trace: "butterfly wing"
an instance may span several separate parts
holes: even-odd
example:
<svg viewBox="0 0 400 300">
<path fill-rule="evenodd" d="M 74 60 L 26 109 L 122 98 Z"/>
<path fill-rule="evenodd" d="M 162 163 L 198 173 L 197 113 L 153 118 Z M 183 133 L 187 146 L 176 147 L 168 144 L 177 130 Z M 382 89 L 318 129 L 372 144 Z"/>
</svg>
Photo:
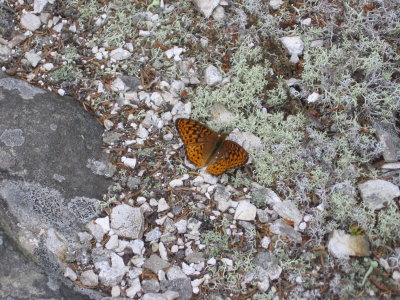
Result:
<svg viewBox="0 0 400 300">
<path fill-rule="evenodd" d="M 248 161 L 248 154 L 241 146 L 234 142 L 228 140 L 224 140 L 221 145 L 215 157 L 208 166 L 206 170 L 209 173 L 215 176 L 220 175 L 230 168 L 234 168 L 240 166 L 244 164 Z"/>
<path fill-rule="evenodd" d="M 217 144 L 220 140 L 220 136 L 213 131 L 193 120 L 182 118 L 178 118 L 175 123 L 178 132 L 185 145 L 186 154 L 189 160 L 195 165 L 200 168 L 206 166 L 211 156 L 214 151 Z"/>
</svg>

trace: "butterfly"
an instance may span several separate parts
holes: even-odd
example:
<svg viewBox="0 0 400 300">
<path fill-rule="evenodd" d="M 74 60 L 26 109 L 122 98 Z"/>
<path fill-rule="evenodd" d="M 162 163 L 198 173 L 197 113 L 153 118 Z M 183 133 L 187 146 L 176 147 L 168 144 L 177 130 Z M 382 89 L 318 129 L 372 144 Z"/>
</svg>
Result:
<svg viewBox="0 0 400 300">
<path fill-rule="evenodd" d="M 193 164 L 200 168 L 207 166 L 206 171 L 212 175 L 217 176 L 223 173 L 229 169 L 244 165 L 248 160 L 248 154 L 241 146 L 234 142 L 226 139 L 226 135 L 220 135 L 196 121 L 184 118 L 179 118 L 175 121 L 175 125 L 178 132 L 185 145 L 185 149 L 187 157 Z"/>
</svg>

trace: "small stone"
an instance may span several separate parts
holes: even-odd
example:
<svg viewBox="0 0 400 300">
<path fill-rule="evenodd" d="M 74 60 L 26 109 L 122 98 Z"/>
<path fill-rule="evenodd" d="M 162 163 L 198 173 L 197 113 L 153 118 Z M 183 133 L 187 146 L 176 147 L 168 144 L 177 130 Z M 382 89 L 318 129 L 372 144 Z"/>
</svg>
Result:
<svg viewBox="0 0 400 300">
<path fill-rule="evenodd" d="M 43 64 L 41 68 L 45 71 L 50 71 L 54 68 L 54 64 L 50 63 L 47 63 Z"/>
<path fill-rule="evenodd" d="M 107 216 L 103 218 L 97 218 L 95 221 L 96 224 L 100 225 L 105 233 L 108 233 L 110 230 L 110 226 L 109 217 Z"/>
<path fill-rule="evenodd" d="M 77 280 L 78 276 L 77 275 L 71 268 L 68 267 L 65 269 L 64 276 L 68 278 L 72 281 L 73 281 Z"/>
<path fill-rule="evenodd" d="M 266 271 L 268 275 L 271 280 L 275 280 L 278 279 L 282 271 L 282 269 L 279 265 L 279 263 L 275 256 L 273 256 L 270 252 L 264 251 L 266 252 L 259 252 L 255 257 L 253 260 L 253 264 L 260 267 Z"/>
<path fill-rule="evenodd" d="M 121 158 L 121 162 L 126 166 L 133 169 L 135 168 L 137 160 L 135 159 L 137 158 L 129 158 L 124 156 Z"/>
<path fill-rule="evenodd" d="M 269 2 L 269 6 L 274 10 L 277 10 L 285 3 L 281 0 L 272 0 Z"/>
<path fill-rule="evenodd" d="M 140 138 L 146 140 L 149 135 L 149 133 L 146 128 L 145 128 L 140 125 L 137 131 L 136 130 L 136 135 Z"/>
<path fill-rule="evenodd" d="M 127 246 L 131 248 L 133 253 L 137 255 L 143 255 L 144 251 L 145 251 L 144 242 L 142 240 L 138 239 L 132 241 L 130 241 Z"/>
<path fill-rule="evenodd" d="M 135 297 L 137 293 L 141 291 L 141 287 L 140 280 L 141 279 L 137 278 L 132 281 L 131 280 L 130 287 L 125 291 L 127 296 L 127 297 L 131 298 Z"/>
<path fill-rule="evenodd" d="M 165 53 L 168 58 L 172 58 L 173 57 L 175 61 L 179 61 L 181 60 L 180 55 L 181 53 L 185 52 L 185 50 L 184 48 L 180 48 L 176 46 L 174 46 L 174 47 L 166 51 L 165 52 Z"/>
<path fill-rule="evenodd" d="M 370 256 L 369 243 L 364 235 L 356 235 L 358 236 L 347 234 L 342 230 L 335 230 L 329 239 L 328 244 L 328 249 L 335 257 L 340 258 L 349 258 L 349 256 Z"/>
<path fill-rule="evenodd" d="M 315 92 L 312 93 L 312 94 L 307 97 L 307 102 L 310 103 L 314 103 L 318 101 L 320 99 L 321 95 L 319 93 Z"/>
<path fill-rule="evenodd" d="M 119 78 L 116 78 L 116 79 L 112 81 L 110 86 L 112 91 L 117 92 L 121 92 L 126 90 L 126 86 L 124 82 Z"/>
<path fill-rule="evenodd" d="M 387 203 L 395 198 L 400 196 L 400 191 L 399 187 L 387 181 L 379 179 L 374 180 L 370 180 L 364 183 L 358 185 L 359 189 L 360 189 L 361 197 L 366 204 L 373 210 L 382 209 Z"/>
<path fill-rule="evenodd" d="M 101 242 L 103 238 L 105 233 L 102 227 L 94 222 L 93 220 L 86 225 L 86 227 L 89 231 L 91 234 L 91 235 L 95 237 L 97 241 Z"/>
<path fill-rule="evenodd" d="M 124 204 L 117 206 L 113 208 L 111 215 L 111 227 L 117 235 L 127 238 L 137 239 L 142 237 L 144 229 L 144 217 L 142 212 L 140 208 L 134 207 Z"/>
<path fill-rule="evenodd" d="M 290 55 L 291 55 L 290 62 L 295 63 L 299 61 L 298 55 L 301 55 L 304 49 L 304 44 L 300 37 L 296 36 L 292 36 L 288 37 L 285 37 L 281 38 L 281 40 L 284 46 Z"/>
<path fill-rule="evenodd" d="M 224 212 L 227 210 L 228 210 L 232 203 L 231 197 L 231 193 L 227 191 L 226 187 L 220 186 L 215 190 L 214 196 L 214 200 L 218 203 L 217 206 L 218 210 L 222 212 Z"/>
<path fill-rule="evenodd" d="M 41 24 L 40 17 L 37 16 L 31 13 L 25 13 L 21 18 L 21 25 L 26 29 L 33 32 L 40 28 Z"/>
<path fill-rule="evenodd" d="M 32 50 L 30 51 L 25 53 L 25 58 L 28 60 L 32 67 L 36 67 L 40 61 L 41 60 L 41 56 L 36 53 Z"/>
<path fill-rule="evenodd" d="M 199 263 L 204 261 L 204 257 L 202 253 L 200 252 L 195 251 L 189 254 L 185 257 L 185 261 L 188 263 Z"/>
<path fill-rule="evenodd" d="M 169 268 L 167 272 L 167 277 L 169 280 L 173 280 L 181 278 L 185 278 L 184 279 L 188 278 L 188 277 L 182 270 L 179 266 L 173 266 Z"/>
<path fill-rule="evenodd" d="M 160 255 L 161 259 L 166 260 L 164 261 L 168 261 L 168 254 L 166 248 L 163 243 L 164 242 L 160 242 L 158 245 L 158 251 Z"/>
<path fill-rule="evenodd" d="M 119 297 L 121 293 L 120 287 L 118 286 L 113 286 L 111 290 L 111 297 Z"/>
<path fill-rule="evenodd" d="M 264 237 L 261 241 L 261 247 L 265 249 L 269 249 L 268 248 L 270 244 L 271 240 L 270 238 L 266 236 L 267 237 Z"/>
<path fill-rule="evenodd" d="M 156 279 L 144 279 L 142 282 L 142 288 L 144 293 L 155 293 L 159 292 L 160 289 L 160 285 L 158 280 Z"/>
<path fill-rule="evenodd" d="M 213 14 L 212 14 L 215 21 L 220 21 L 224 20 L 225 16 L 225 11 L 223 7 L 222 6 L 218 6 L 214 11 Z"/>
<path fill-rule="evenodd" d="M 112 235 L 109 240 L 106 244 L 106 246 L 105 244 L 106 249 L 113 249 L 118 248 L 119 243 L 118 238 L 118 236 L 116 235 Z"/>
<path fill-rule="evenodd" d="M 193 2 L 198 10 L 208 19 L 212 14 L 214 10 L 219 4 L 220 0 L 206 0 L 208 1 L 202 0 L 193 0 Z"/>
<path fill-rule="evenodd" d="M 106 132 L 104 133 L 103 134 L 103 141 L 105 144 L 112 145 L 119 141 L 122 135 L 122 134 L 115 132 Z"/>
<path fill-rule="evenodd" d="M 311 18 L 307 18 L 303 20 L 300 22 L 301 24 L 307 26 L 311 25 L 312 19 Z"/>
<path fill-rule="evenodd" d="M 169 267 L 170 265 L 169 263 L 161 259 L 158 255 L 154 254 L 153 254 L 149 257 L 151 258 L 146 259 L 145 263 L 143 264 L 143 268 L 145 268 L 150 270 L 154 273 L 156 274 L 161 270 Z"/>
<path fill-rule="evenodd" d="M 272 233 L 285 236 L 291 240 L 297 243 L 299 243 L 302 241 L 302 237 L 300 233 L 294 230 L 291 226 L 286 223 L 281 219 L 279 219 L 272 223 L 269 229 Z"/>
<path fill-rule="evenodd" d="M 79 279 L 84 286 L 93 287 L 98 285 L 98 277 L 94 272 L 93 270 L 88 270 L 83 272 L 82 273 Z"/>
<path fill-rule="evenodd" d="M 186 233 L 187 229 L 187 221 L 184 219 L 183 219 L 179 221 L 174 224 L 179 234 L 180 233 Z"/>
<path fill-rule="evenodd" d="M 34 8 L 33 12 L 36 13 L 41 13 L 47 4 L 48 2 L 48 0 L 34 0 L 33 7 Z"/>
<path fill-rule="evenodd" d="M 290 220 L 294 222 L 296 227 L 301 221 L 302 221 L 303 217 L 301 213 L 293 202 L 288 200 L 279 203 L 275 203 L 273 206 L 273 210 L 280 216 L 285 219 L 286 219 Z"/>
<path fill-rule="evenodd" d="M 158 207 L 157 212 L 162 212 L 168 210 L 170 207 L 164 198 L 161 198 L 158 202 Z"/>
<path fill-rule="evenodd" d="M 222 76 L 220 72 L 215 66 L 211 65 L 210 65 L 206 68 L 205 73 L 205 80 L 208 86 L 215 86 L 222 82 Z"/>
<path fill-rule="evenodd" d="M 162 233 L 159 229 L 158 227 L 157 227 L 145 234 L 145 240 L 149 242 L 156 241 L 161 237 Z"/>
<path fill-rule="evenodd" d="M 262 223 L 266 223 L 270 221 L 270 216 L 268 212 L 268 209 L 263 209 L 265 210 L 260 209 L 257 209 L 257 214 L 258 220 Z"/>
<path fill-rule="evenodd" d="M 240 201 L 236 209 L 234 217 L 235 220 L 251 221 L 255 220 L 257 209 L 253 204 L 251 204 L 249 200 L 243 200 L 241 201 Z"/>
<path fill-rule="evenodd" d="M 106 266 L 100 270 L 99 276 L 98 276 L 100 281 L 104 286 L 111 287 L 116 285 L 120 283 L 126 272 L 125 268 L 118 268 Z"/>
<path fill-rule="evenodd" d="M 175 179 L 171 181 L 170 181 L 169 185 L 171 188 L 180 187 L 178 186 L 183 186 L 183 181 L 180 179 Z"/>
<path fill-rule="evenodd" d="M 124 60 L 128 58 L 132 55 L 129 51 L 126 50 L 121 48 L 119 48 L 112 50 L 110 53 L 110 57 L 115 60 L 117 61 Z"/>
</svg>

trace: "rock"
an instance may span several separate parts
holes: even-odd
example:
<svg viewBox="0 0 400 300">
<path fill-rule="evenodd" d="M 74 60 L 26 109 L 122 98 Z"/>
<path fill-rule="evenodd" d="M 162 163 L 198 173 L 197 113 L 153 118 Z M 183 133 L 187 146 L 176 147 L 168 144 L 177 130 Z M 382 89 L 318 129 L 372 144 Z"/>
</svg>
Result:
<svg viewBox="0 0 400 300">
<path fill-rule="evenodd" d="M 112 145 L 119 141 L 122 135 L 122 134 L 115 132 L 109 131 L 111 132 L 105 132 L 103 135 L 103 141 L 105 144 Z"/>
<path fill-rule="evenodd" d="M 115 60 L 117 61 L 124 60 L 128 58 L 132 55 L 129 51 L 126 50 L 121 48 L 119 48 L 112 50 L 110 53 L 110 57 Z"/>
<path fill-rule="evenodd" d="M 93 220 L 86 225 L 86 227 L 92 236 L 94 236 L 98 242 L 101 242 L 103 238 L 105 233 L 102 227 L 94 222 Z"/>
<path fill-rule="evenodd" d="M 140 125 L 137 131 L 136 130 L 136 135 L 140 138 L 146 140 L 149 135 L 149 133 L 146 128 L 145 128 Z"/>
<path fill-rule="evenodd" d="M 257 209 L 257 214 L 258 220 L 262 223 L 268 223 L 270 220 L 270 216 L 268 212 L 268 209 L 263 209 L 265 210 L 259 209 Z"/>
<path fill-rule="evenodd" d="M 160 282 L 160 286 L 162 291 L 175 291 L 179 293 L 179 297 L 178 299 L 184 300 L 188 300 L 192 298 L 192 291 L 191 280 L 188 278 L 184 279 L 182 278 L 178 278 L 180 279 L 170 280 L 164 280 Z"/>
<path fill-rule="evenodd" d="M 179 266 L 173 266 L 169 268 L 167 272 L 167 276 L 168 280 L 182 279 L 187 279 L 188 277 L 182 270 Z"/>
<path fill-rule="evenodd" d="M 158 202 L 158 207 L 157 212 L 162 212 L 168 210 L 170 207 L 166 201 L 165 198 L 161 198 Z"/>
<path fill-rule="evenodd" d="M 176 46 L 174 46 L 174 47 L 164 52 L 169 59 L 172 58 L 176 61 L 180 61 L 181 60 L 180 55 L 181 54 L 184 52 L 185 52 L 185 50 L 184 48 L 180 48 Z"/>
<path fill-rule="evenodd" d="M 125 268 L 108 267 L 104 267 L 100 270 L 99 277 L 100 281 L 104 286 L 111 287 L 116 285 L 120 283 L 126 272 Z"/>
<path fill-rule="evenodd" d="M 135 239 L 143 237 L 144 227 L 144 217 L 140 209 L 135 207 L 135 208 L 125 204 L 121 204 L 113 208 L 111 215 L 111 227 L 117 235 L 122 237 Z"/>
<path fill-rule="evenodd" d="M 0 45 L 0 58 L 2 61 L 5 60 L 9 59 L 11 54 L 11 49 L 12 47 L 5 45 Z"/>
<path fill-rule="evenodd" d="M 34 8 L 33 12 L 36 13 L 41 13 L 44 9 L 48 2 L 48 0 L 34 0 L 33 7 Z"/>
<path fill-rule="evenodd" d="M 222 76 L 220 72 L 215 66 L 211 65 L 210 65 L 206 68 L 205 73 L 205 80 L 208 86 L 215 86 L 222 82 Z"/>
<path fill-rule="evenodd" d="M 103 129 L 95 119 L 85 112 L 77 101 L 69 97 L 61 97 L 53 93 L 38 88 L 18 79 L 6 77 L 0 72 L 0 137 L 0 156 L 8 160 L 0 163 L 5 169 L 0 172 L 0 217 L 2 225 L 8 232 L 12 232 L 14 240 L 23 251 L 40 265 L 45 273 L 51 274 L 53 279 L 59 278 L 63 282 L 70 282 L 63 275 L 65 262 L 51 252 L 52 244 L 46 242 L 48 229 L 52 228 L 58 233 L 69 250 L 74 253 L 81 244 L 75 244 L 77 232 L 84 230 L 81 218 L 89 217 L 96 210 L 93 206 L 93 200 L 99 201 L 106 192 L 110 182 L 107 178 L 95 174 L 86 166 L 89 159 L 108 163 L 106 154 L 102 150 L 101 136 Z M 14 118 L 19 114 L 29 114 L 29 118 Z M 81 289 L 84 293 L 97 294 L 93 290 Z M 46 297 L 44 293 L 31 298 Z M 60 298 L 54 294 L 45 298 Z M 22 282 L 27 282 L 31 277 L 27 276 Z M 84 214 L 76 214 L 77 210 L 82 210 Z M 29 293 L 25 295 L 17 298 L 26 298 Z M 0 290 L 5 291 L 3 284 Z M 91 208 L 86 211 L 86 206 Z M 70 208 L 74 210 L 72 214 Z"/>
<path fill-rule="evenodd" d="M 121 293 L 120 287 L 118 286 L 113 286 L 111 290 L 111 297 L 119 297 Z"/>
<path fill-rule="evenodd" d="M 374 210 L 382 209 L 388 202 L 393 200 L 393 198 L 400 196 L 400 191 L 399 187 L 387 181 L 379 179 L 374 180 L 370 180 L 358 185 L 361 195 L 361 197 L 368 207 Z"/>
<path fill-rule="evenodd" d="M 286 223 L 281 219 L 277 219 L 274 223 L 271 224 L 270 228 L 269 228 L 272 233 L 285 236 L 291 240 L 297 243 L 299 243 L 302 241 L 302 237 L 300 233 L 294 230 L 291 226 Z"/>
<path fill-rule="evenodd" d="M 318 101 L 320 98 L 321 96 L 322 95 L 316 92 L 313 92 L 312 94 L 307 97 L 307 103 L 314 103 Z"/>
<path fill-rule="evenodd" d="M 180 179 L 175 179 L 171 181 L 170 181 L 169 185 L 171 188 L 180 187 L 178 186 L 183 186 L 183 181 Z"/>
<path fill-rule="evenodd" d="M 173 300 L 178 298 L 179 297 L 179 293 L 174 291 L 167 291 L 163 293 L 147 293 L 143 295 L 142 300 Z"/>
<path fill-rule="evenodd" d="M 77 275 L 71 268 L 68 267 L 65 269 L 64 276 L 68 278 L 72 281 L 73 281 L 77 280 L 78 276 Z"/>
<path fill-rule="evenodd" d="M 384 124 L 376 122 L 373 125 L 376 131 L 377 138 L 383 145 L 383 157 L 386 162 L 396 162 L 400 160 L 400 138 L 397 133 L 395 126 L 391 124 Z"/>
<path fill-rule="evenodd" d="M 32 66 L 32 67 L 36 67 L 40 61 L 41 59 L 40 55 L 36 54 L 33 50 L 30 51 L 25 53 L 25 57 L 29 62 Z"/>
<path fill-rule="evenodd" d="M 256 207 L 247 200 L 244 200 L 240 201 L 236 209 L 234 217 L 235 220 L 251 221 L 255 220 L 257 209 Z"/>
<path fill-rule="evenodd" d="M 169 267 L 170 265 L 169 263 L 161 259 L 158 255 L 154 254 L 152 254 L 145 262 L 142 267 L 150 270 L 154 273 L 156 274 L 161 270 Z"/>
<path fill-rule="evenodd" d="M 112 81 L 110 86 L 112 91 L 116 92 L 120 92 L 125 91 L 127 87 L 126 86 L 125 84 L 120 78 L 116 78 L 116 79 Z"/>
<path fill-rule="evenodd" d="M 296 36 L 292 36 L 288 37 L 285 37 L 281 38 L 281 40 L 284 46 L 290 55 L 291 55 L 290 62 L 295 63 L 299 61 L 298 55 L 301 55 L 304 49 L 304 44 L 300 37 Z"/>
<path fill-rule="evenodd" d="M 269 5 L 272 9 L 277 10 L 283 5 L 281 4 L 283 4 L 285 3 L 281 0 L 271 0 L 269 3 Z"/>
<path fill-rule="evenodd" d="M 223 7 L 221 6 L 217 6 L 214 11 L 212 15 L 215 21 L 223 21 L 225 17 L 225 11 Z"/>
<path fill-rule="evenodd" d="M 125 291 L 127 296 L 127 297 L 131 298 L 135 297 L 136 294 L 141 291 L 141 287 L 140 280 L 141 279 L 137 278 L 132 281 L 131 280 L 130 287 Z"/>
<path fill-rule="evenodd" d="M 301 213 L 293 202 L 288 200 L 279 203 L 275 203 L 273 206 L 273 210 L 281 217 L 294 222 L 296 227 L 302 221 L 303 217 Z"/>
<path fill-rule="evenodd" d="M 156 228 L 155 228 L 149 232 L 145 234 L 145 237 L 146 241 L 150 242 L 159 240 L 160 236 L 161 238 L 162 233 L 157 226 Z"/>
<path fill-rule="evenodd" d="M 142 282 L 142 288 L 144 293 L 157 293 L 160 289 L 160 285 L 158 280 L 156 279 L 144 279 Z"/>
<path fill-rule="evenodd" d="M 217 103 L 213 105 L 211 110 L 210 112 L 212 116 L 212 121 L 220 123 L 226 123 L 234 120 L 236 115 L 229 110 L 222 104 L 221 103 Z"/>
<path fill-rule="evenodd" d="M 185 257 L 185 261 L 190 264 L 191 263 L 199 263 L 204 261 L 205 260 L 202 252 L 195 251 L 189 254 Z"/>
<path fill-rule="evenodd" d="M 40 18 L 37 16 L 31 13 L 25 13 L 21 18 L 21 25 L 26 29 L 33 32 L 40 28 L 41 24 Z"/>
<path fill-rule="evenodd" d="M 110 226 L 109 217 L 107 216 L 103 218 L 97 218 L 94 222 L 102 227 L 103 231 L 106 233 L 108 233 L 110 230 Z"/>
<path fill-rule="evenodd" d="M 126 166 L 132 169 L 134 169 L 136 165 L 137 160 L 135 159 L 137 158 L 129 158 L 124 156 L 122 157 L 121 158 L 121 162 Z"/>
<path fill-rule="evenodd" d="M 108 241 L 105 246 L 107 250 L 108 249 L 113 249 L 118 248 L 119 244 L 118 236 L 116 235 L 111 235 L 109 240 Z"/>
<path fill-rule="evenodd" d="M 364 235 L 360 235 L 356 236 L 347 234 L 342 230 L 335 230 L 329 239 L 328 244 L 328 249 L 335 257 L 340 258 L 349 258 L 349 256 L 369 256 L 370 254 L 369 245 L 368 241 Z"/>
<path fill-rule="evenodd" d="M 231 193 L 227 191 L 226 187 L 220 186 L 216 188 L 214 195 L 214 200 L 218 203 L 217 206 L 218 210 L 222 212 L 224 212 L 227 210 L 228 210 L 232 203 L 231 197 Z"/>
<path fill-rule="evenodd" d="M 127 183 L 126 183 L 128 188 L 134 190 L 138 189 L 141 183 L 141 179 L 138 177 L 128 177 Z"/>
<path fill-rule="evenodd" d="M 183 219 L 179 221 L 174 224 L 176 228 L 178 233 L 186 233 L 187 229 L 187 221 L 184 219 Z"/>
<path fill-rule="evenodd" d="M 89 287 L 93 287 L 98 285 L 98 278 L 97 274 L 95 274 L 93 270 L 88 270 L 81 273 L 80 278 L 79 278 L 82 284 Z"/>
<path fill-rule="evenodd" d="M 237 129 L 235 129 L 229 134 L 228 139 L 233 141 L 237 143 L 242 146 L 245 150 L 249 150 L 252 149 L 258 151 L 259 151 L 263 148 L 263 144 L 260 138 L 253 134 L 254 133 L 246 132 L 242 132 Z"/>
<path fill-rule="evenodd" d="M 253 260 L 253 264 L 260 267 L 266 271 L 268 275 L 271 280 L 275 280 L 278 279 L 283 269 L 279 266 L 278 261 L 270 252 L 259 252 L 255 257 Z"/>
<path fill-rule="evenodd" d="M 142 240 L 138 239 L 129 242 L 127 246 L 131 248 L 133 253 L 139 255 L 143 255 L 144 251 L 145 251 L 144 242 Z"/>
<path fill-rule="evenodd" d="M 220 1 L 221 0 L 193 0 L 193 2 L 196 7 L 205 17 L 205 18 L 209 18 L 213 12 L 215 8 L 219 5 Z"/>
<path fill-rule="evenodd" d="M 270 238 L 266 236 L 267 237 L 263 237 L 261 241 L 261 247 L 265 249 L 269 249 L 268 248 L 270 244 L 271 240 Z"/>
</svg>

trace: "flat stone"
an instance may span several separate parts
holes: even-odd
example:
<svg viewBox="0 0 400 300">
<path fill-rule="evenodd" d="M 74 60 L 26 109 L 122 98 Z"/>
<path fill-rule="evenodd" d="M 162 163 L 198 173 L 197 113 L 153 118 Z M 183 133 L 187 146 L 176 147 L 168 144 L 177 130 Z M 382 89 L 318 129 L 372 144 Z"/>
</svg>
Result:
<svg viewBox="0 0 400 300">
<path fill-rule="evenodd" d="M 235 212 L 234 219 L 237 220 L 251 221 L 255 220 L 257 209 L 256 207 L 247 200 L 243 200 L 241 201 L 240 201 L 237 207 Z"/>
<path fill-rule="evenodd" d="M 399 187 L 387 181 L 379 179 L 374 180 L 370 180 L 358 185 L 359 189 L 360 189 L 361 197 L 366 204 L 373 210 L 382 209 L 388 202 L 393 200 L 393 198 L 400 196 L 400 191 Z"/>
<path fill-rule="evenodd" d="M 297 243 L 299 243 L 302 241 L 302 237 L 300 233 L 294 230 L 291 226 L 286 223 L 281 219 L 279 219 L 272 223 L 270 227 L 270 231 L 275 234 L 286 236 L 289 239 Z"/>
<path fill-rule="evenodd" d="M 113 208 L 111 215 L 111 227 L 117 235 L 122 237 L 135 239 L 143 237 L 144 225 L 144 218 L 143 214 L 139 208 L 133 207 L 125 204 L 121 204 Z"/>
<path fill-rule="evenodd" d="M 30 13 L 25 13 L 21 18 L 21 25 L 28 30 L 33 32 L 40 28 L 41 24 L 40 17 L 39 17 L 34 14 Z"/>
<path fill-rule="evenodd" d="M 82 284 L 89 287 L 93 287 L 98 285 L 98 275 L 93 272 L 95 271 L 91 270 L 83 271 L 79 278 Z"/>
<path fill-rule="evenodd" d="M 193 0 L 193 2 L 198 10 L 203 14 L 205 18 L 209 18 L 213 12 L 215 8 L 219 5 L 220 1 L 221 0 Z"/>
<path fill-rule="evenodd" d="M 101 270 L 98 277 L 99 277 L 100 281 L 104 286 L 108 286 L 109 287 L 114 286 L 118 284 L 122 281 L 123 276 L 125 275 L 126 271 L 124 268 L 109 267 L 105 267 L 101 269 Z"/>
<path fill-rule="evenodd" d="M 94 174 L 91 169 L 86 167 L 88 159 L 92 159 L 108 163 L 108 155 L 101 150 L 102 144 L 101 137 L 103 129 L 94 118 L 87 114 L 76 100 L 68 97 L 61 97 L 55 94 L 30 85 L 23 81 L 6 76 L 0 72 L 0 137 L 0 156 L 8 160 L 0 164 L 5 171 L 0 172 L 0 218 L 3 227 L 12 234 L 12 238 L 27 255 L 33 257 L 46 273 L 70 285 L 70 280 L 64 277 L 65 264 L 60 260 L 62 247 L 58 247 L 54 236 L 59 236 L 66 247 L 73 253 L 83 244 L 75 242 L 77 233 L 84 230 L 84 226 L 89 219 L 94 217 L 99 208 L 95 203 L 100 202 L 111 181 L 103 176 Z M 83 289 L 85 293 L 96 294 L 95 291 Z M 20 115 L 29 115 L 29 118 L 15 118 Z M 51 227 L 54 231 L 48 231 Z"/>
<path fill-rule="evenodd" d="M 301 213 L 293 202 L 288 200 L 279 203 L 275 203 L 273 206 L 273 210 L 280 216 L 283 218 L 290 220 L 294 222 L 296 226 L 301 222 L 303 217 Z"/>
<path fill-rule="evenodd" d="M 157 227 L 145 234 L 145 240 L 149 242 L 156 241 L 161 238 L 162 233 L 158 227 Z"/>
<path fill-rule="evenodd" d="M 192 288 L 191 281 L 189 278 L 183 279 L 185 278 L 178 278 L 180 279 L 170 280 L 164 280 L 160 282 L 161 290 L 164 291 L 175 291 L 179 293 L 179 297 L 178 299 L 184 300 L 188 300 L 192 298 Z"/>
<path fill-rule="evenodd" d="M 160 285 L 158 280 L 156 279 L 144 279 L 142 282 L 142 288 L 144 293 L 155 293 L 159 292 L 160 288 Z"/>
<path fill-rule="evenodd" d="M 127 296 L 130 298 L 131 298 L 135 297 L 138 292 L 140 292 L 141 288 L 141 285 L 140 280 L 141 279 L 137 278 L 130 282 L 130 287 L 125 291 Z"/>
<path fill-rule="evenodd" d="M 143 268 L 146 268 L 150 270 L 154 273 L 156 274 L 161 270 L 169 267 L 170 265 L 169 263 L 161 259 L 158 255 L 154 254 L 152 254 L 145 262 L 143 265 Z"/>
<path fill-rule="evenodd" d="M 173 280 L 181 278 L 185 279 L 189 278 L 188 277 L 182 270 L 179 266 L 173 266 L 169 268 L 167 272 L 167 276 L 168 280 Z"/>
<path fill-rule="evenodd" d="M 132 55 L 130 52 L 126 50 L 121 48 L 119 48 L 112 50 L 110 53 L 110 57 L 113 59 L 118 60 L 116 61 L 124 60 L 128 58 Z"/>
<path fill-rule="evenodd" d="M 255 257 L 253 260 L 254 265 L 259 266 L 266 271 L 271 280 L 275 280 L 278 279 L 282 271 L 282 269 L 279 265 L 277 258 L 270 253 L 271 252 L 259 252 Z"/>
</svg>

